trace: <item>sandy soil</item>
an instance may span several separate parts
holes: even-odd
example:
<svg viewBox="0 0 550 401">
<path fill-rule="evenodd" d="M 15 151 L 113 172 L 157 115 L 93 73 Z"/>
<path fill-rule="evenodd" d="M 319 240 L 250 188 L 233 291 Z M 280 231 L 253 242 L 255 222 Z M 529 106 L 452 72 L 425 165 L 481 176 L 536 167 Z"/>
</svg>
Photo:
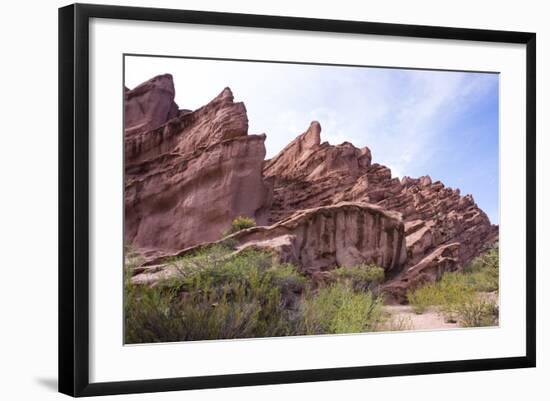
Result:
<svg viewBox="0 0 550 401">
<path fill-rule="evenodd" d="M 391 321 L 389 329 L 414 330 L 446 329 L 459 327 L 458 323 L 446 323 L 443 317 L 434 310 L 429 309 L 422 314 L 417 314 L 412 310 L 411 306 L 405 305 L 387 305 L 383 307 L 386 312 L 391 314 Z M 392 324 L 395 327 L 391 327 Z"/>
</svg>

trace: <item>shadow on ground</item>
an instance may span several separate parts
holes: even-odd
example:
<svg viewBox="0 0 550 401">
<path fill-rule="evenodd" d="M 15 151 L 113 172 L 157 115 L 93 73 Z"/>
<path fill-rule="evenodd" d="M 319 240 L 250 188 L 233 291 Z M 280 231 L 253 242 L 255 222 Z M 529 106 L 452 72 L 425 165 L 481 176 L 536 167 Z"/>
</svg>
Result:
<svg viewBox="0 0 550 401">
<path fill-rule="evenodd" d="M 35 381 L 42 386 L 52 391 L 57 392 L 58 390 L 58 383 L 57 378 L 35 378 Z"/>
</svg>

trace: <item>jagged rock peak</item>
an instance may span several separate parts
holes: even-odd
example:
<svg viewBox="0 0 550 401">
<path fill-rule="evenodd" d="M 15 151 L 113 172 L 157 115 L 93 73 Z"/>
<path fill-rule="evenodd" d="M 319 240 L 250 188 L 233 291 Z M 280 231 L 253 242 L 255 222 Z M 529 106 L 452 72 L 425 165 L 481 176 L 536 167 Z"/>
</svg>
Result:
<svg viewBox="0 0 550 401">
<path fill-rule="evenodd" d="M 312 153 L 314 153 L 319 147 L 321 143 L 320 135 L 321 131 L 321 126 L 319 122 L 313 121 L 305 132 L 298 136 L 273 158 L 267 161 L 264 170 L 265 176 L 273 175 L 280 171 L 288 171 L 306 161 Z"/>
<path fill-rule="evenodd" d="M 154 89 L 157 90 L 165 91 L 174 96 L 175 94 L 175 90 L 173 78 L 171 74 L 162 74 L 154 77 L 140 84 L 132 89 L 128 89 L 126 95 L 128 97 L 136 96 L 140 94 Z"/>
<path fill-rule="evenodd" d="M 229 87 L 225 87 L 220 93 L 220 94 L 215 97 L 212 102 L 219 101 L 223 101 L 234 102 L 234 96 L 232 91 Z"/>
<path fill-rule="evenodd" d="M 321 124 L 317 121 L 313 121 L 305 132 L 297 137 L 272 159 L 267 161 L 264 170 L 265 176 L 276 176 L 280 178 L 291 178 L 301 177 L 311 179 L 337 173 L 343 170 L 357 172 L 369 166 L 371 162 L 371 153 L 367 147 L 360 149 L 347 142 L 337 145 L 332 145 L 327 142 L 321 143 Z"/>
<path fill-rule="evenodd" d="M 432 180 L 430 176 L 429 175 L 425 175 L 415 179 L 409 176 L 404 176 L 401 180 L 401 184 L 405 187 L 409 187 L 415 185 L 422 187 L 426 187 L 431 185 L 432 184 Z"/>
<path fill-rule="evenodd" d="M 248 120 L 244 104 L 240 102 L 235 103 L 230 89 L 226 88 L 207 104 L 194 111 L 178 111 L 176 116 L 163 124 L 149 129 L 144 126 L 138 134 L 125 136 L 125 233 L 126 241 L 141 249 L 179 249 L 205 241 L 214 241 L 230 226 L 233 219 L 240 215 L 252 217 L 261 225 L 266 220 L 265 215 L 270 205 L 270 187 L 263 181 L 262 170 L 265 154 L 265 135 L 248 135 Z M 168 103 L 162 101 L 173 99 L 158 87 L 163 88 L 171 76 L 150 80 L 149 90 L 134 99 L 126 97 L 126 107 L 143 106 L 143 116 L 157 116 Z"/>
<path fill-rule="evenodd" d="M 317 121 L 312 121 L 308 129 L 301 135 L 302 137 L 304 147 L 310 149 L 319 146 L 321 142 L 321 136 L 320 138 L 321 130 L 321 124 Z"/>
<path fill-rule="evenodd" d="M 155 77 L 144 82 L 133 89 L 125 91 L 125 136 L 131 136 L 143 133 L 159 127 L 171 119 L 177 116 L 179 111 L 178 106 L 174 101 L 175 95 L 175 89 L 172 76 L 169 74 L 163 74 Z"/>
</svg>

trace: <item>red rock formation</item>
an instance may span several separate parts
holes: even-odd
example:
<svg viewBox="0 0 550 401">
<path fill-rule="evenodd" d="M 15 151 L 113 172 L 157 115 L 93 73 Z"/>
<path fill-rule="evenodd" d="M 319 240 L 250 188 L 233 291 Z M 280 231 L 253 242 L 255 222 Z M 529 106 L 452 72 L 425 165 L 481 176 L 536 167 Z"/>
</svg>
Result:
<svg viewBox="0 0 550 401">
<path fill-rule="evenodd" d="M 498 227 L 492 225 L 484 212 L 478 208 L 471 195 L 461 196 L 459 190 L 448 189 L 440 182 L 434 182 L 427 176 L 416 179 L 405 177 L 401 180 L 392 177 L 390 169 L 381 165 L 371 163 L 371 154 L 368 148 L 359 149 L 346 142 L 336 146 L 320 142 L 320 124 L 314 121 L 308 130 L 299 136 L 276 156 L 265 163 L 264 174 L 274 180 L 273 201 L 270 223 L 285 218 L 301 209 L 333 204 L 344 201 L 373 203 L 386 209 L 400 212 L 405 222 L 407 257 L 407 266 L 412 267 L 421 261 L 439 266 L 439 251 L 451 243 L 456 250 L 456 256 L 444 263 L 446 270 L 458 268 L 480 253 L 487 245 L 494 242 L 498 235 Z M 434 279 L 438 276 L 431 274 L 429 278 Z M 422 271 L 433 267 L 423 267 Z"/>
<path fill-rule="evenodd" d="M 373 263 L 384 268 L 388 272 L 395 270 L 400 271 L 407 259 L 404 237 L 404 226 L 399 213 L 387 211 L 377 206 L 361 203 L 344 202 L 336 205 L 303 210 L 295 213 L 289 217 L 271 226 L 261 226 L 242 230 L 215 243 L 235 242 L 236 253 L 251 248 L 271 251 L 279 263 L 292 263 L 311 275 L 340 266 L 354 266 L 364 263 Z M 191 254 L 206 245 L 202 244 L 170 255 L 166 254 L 148 261 L 151 266 L 139 269 L 133 279 L 135 283 L 152 283 L 161 278 L 166 278 L 177 273 L 177 268 L 170 264 L 162 264 L 166 258 Z"/>
<path fill-rule="evenodd" d="M 149 263 L 157 263 L 160 255 L 179 254 L 198 244 L 217 241 L 237 215 L 253 216 L 259 225 L 270 225 L 246 230 L 233 235 L 241 248 L 250 246 L 272 249 L 281 260 L 295 263 L 312 274 L 332 267 L 374 262 L 386 268 L 388 281 L 385 285 L 386 292 L 397 302 L 403 302 L 408 288 L 439 278 L 443 272 L 459 269 L 498 238 L 498 227 L 492 225 L 484 212 L 477 207 L 471 195 L 461 196 L 459 192 L 427 177 L 394 179 L 389 168 L 373 162 L 369 148 L 358 148 L 347 142 L 337 145 L 321 142 L 321 126 L 315 122 L 271 160 L 265 161 L 264 135 L 249 135 L 245 104 L 235 103 L 228 87 L 207 105 L 193 112 L 176 109 L 171 75 L 164 75 L 153 79 L 126 93 L 125 168 L 125 240 L 145 252 Z"/>
<path fill-rule="evenodd" d="M 383 289 L 386 295 L 386 301 L 401 303 L 405 303 L 407 299 L 407 292 L 412 289 L 415 289 L 426 283 L 439 280 L 445 272 L 452 272 L 460 269 L 458 262 L 458 255 L 460 247 L 460 243 L 450 243 L 452 244 L 442 245 L 437 248 L 426 256 L 419 262 L 405 269 L 394 279 L 388 281 L 383 285 Z"/>
<path fill-rule="evenodd" d="M 280 260 L 300 266 L 309 273 L 331 269 L 337 266 L 354 266 L 364 263 L 373 263 L 383 267 L 386 271 L 400 270 L 406 261 L 406 251 L 404 239 L 404 226 L 399 213 L 388 211 L 374 205 L 363 203 L 344 202 L 335 205 L 302 210 L 271 226 L 265 227 L 256 227 L 241 231 L 228 238 L 239 242 L 238 250 L 248 247 L 262 248 L 274 250 Z"/>
<path fill-rule="evenodd" d="M 264 135 L 247 135 L 248 125 L 245 106 L 241 103 L 234 103 L 231 91 L 227 87 L 221 94 L 205 106 L 193 112 L 179 113 L 175 118 L 152 130 L 140 133 L 126 131 L 125 142 L 125 240 L 136 247 L 163 250 L 175 250 L 194 245 L 201 242 L 217 240 L 235 217 L 242 215 L 253 217 L 261 224 L 265 221 L 270 192 L 262 177 L 262 166 L 265 155 Z M 156 91 L 156 86 L 146 83 L 139 86 Z"/>
<path fill-rule="evenodd" d="M 178 114 L 178 106 L 174 101 L 175 91 L 171 74 L 166 74 L 155 77 L 131 90 L 125 90 L 125 129 L 126 135 L 132 135 L 146 132 L 161 125 Z"/>
<path fill-rule="evenodd" d="M 264 168 L 264 175 L 272 180 L 274 184 L 274 193 L 270 219 L 271 223 L 281 220 L 298 210 L 334 204 L 344 200 L 355 200 L 341 197 L 342 189 L 353 185 L 364 170 L 370 166 L 371 156 L 369 148 L 358 149 L 346 142 L 340 145 L 334 146 L 330 145 L 326 142 L 321 143 L 320 138 L 321 127 L 317 121 L 311 123 L 309 129 L 294 140 L 272 159 L 267 161 Z"/>
</svg>

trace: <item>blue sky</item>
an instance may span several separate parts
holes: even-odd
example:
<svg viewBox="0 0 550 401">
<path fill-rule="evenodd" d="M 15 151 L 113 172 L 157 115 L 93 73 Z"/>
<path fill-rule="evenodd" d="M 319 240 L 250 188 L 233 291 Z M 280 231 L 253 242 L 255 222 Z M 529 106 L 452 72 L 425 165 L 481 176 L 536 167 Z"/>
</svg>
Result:
<svg viewBox="0 0 550 401">
<path fill-rule="evenodd" d="M 266 133 L 266 149 L 268 158 L 273 156 L 308 127 L 312 120 L 319 121 L 322 128 L 321 139 L 335 145 L 347 140 L 358 147 L 367 146 L 372 150 L 373 161 L 388 166 L 395 177 L 430 175 L 434 181 L 439 179 L 447 186 L 460 189 L 463 195 L 470 193 L 481 208 L 486 212 L 493 223 L 498 224 L 499 163 L 499 74 L 358 67 L 320 66 L 289 64 L 140 57 L 126 57 L 125 85 L 130 88 L 158 74 L 172 73 L 176 89 L 176 101 L 180 108 L 195 109 L 207 103 L 227 86 L 231 88 L 237 101 L 245 101 L 249 119 L 249 134 Z"/>
</svg>

